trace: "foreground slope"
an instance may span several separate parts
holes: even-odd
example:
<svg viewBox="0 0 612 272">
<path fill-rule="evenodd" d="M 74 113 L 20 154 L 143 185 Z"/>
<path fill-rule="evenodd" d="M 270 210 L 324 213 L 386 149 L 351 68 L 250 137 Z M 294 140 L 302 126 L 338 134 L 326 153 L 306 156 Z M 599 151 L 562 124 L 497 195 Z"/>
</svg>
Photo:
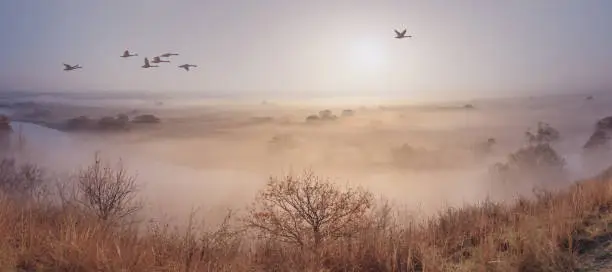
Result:
<svg viewBox="0 0 612 272">
<path fill-rule="evenodd" d="M 533 199 L 521 199 L 509 206 L 489 202 L 457 209 L 449 209 L 439 215 L 424 222 L 400 223 L 401 211 L 387 207 L 360 219 L 352 235 L 326 241 L 315 251 L 280 242 L 273 237 L 253 237 L 240 222 L 229 219 L 216 228 L 204 228 L 193 222 L 188 230 L 179 230 L 169 226 L 148 222 L 116 225 L 100 219 L 71 202 L 58 203 L 37 194 L 26 198 L 17 198 L 4 186 L 0 204 L 0 267 L 5 268 L 18 268 L 24 271 L 300 271 L 577 271 L 581 269 L 605 271 L 611 267 L 612 259 L 609 253 L 612 232 L 608 227 L 612 222 L 612 168 L 595 177 L 578 183 L 557 193 L 541 192 Z M 0 175 L 2 184 L 8 184 L 10 180 L 20 178 L 19 168 L 11 168 L 10 164 L 2 164 Z"/>
</svg>

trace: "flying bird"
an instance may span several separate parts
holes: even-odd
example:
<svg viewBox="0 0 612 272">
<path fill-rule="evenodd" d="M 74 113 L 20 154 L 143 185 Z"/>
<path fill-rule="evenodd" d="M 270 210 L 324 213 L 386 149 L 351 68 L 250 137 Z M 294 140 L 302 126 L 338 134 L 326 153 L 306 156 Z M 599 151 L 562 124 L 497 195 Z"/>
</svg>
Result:
<svg viewBox="0 0 612 272">
<path fill-rule="evenodd" d="M 197 65 L 188 64 L 184 64 L 177 67 L 182 68 L 186 70 L 186 71 L 190 71 L 189 67 L 197 67 Z"/>
<path fill-rule="evenodd" d="M 407 30 L 405 29 L 401 32 L 397 31 L 399 30 L 394 30 L 396 34 L 396 37 L 394 38 L 399 39 L 405 38 L 409 38 L 413 37 L 410 35 L 407 36 L 406 34 Z"/>
<path fill-rule="evenodd" d="M 165 62 L 170 63 L 170 61 L 168 60 L 161 60 L 159 56 L 155 56 L 157 57 L 154 57 L 152 62 L 154 63 L 158 63 Z"/>
<path fill-rule="evenodd" d="M 173 56 L 177 56 L 180 54 L 176 53 L 166 53 L 159 56 L 163 57 L 167 57 L 165 58 Z"/>
<path fill-rule="evenodd" d="M 129 57 L 138 56 L 138 54 L 137 53 L 131 54 L 130 53 L 128 50 L 125 50 L 122 56 L 119 57 L 127 58 Z"/>
<path fill-rule="evenodd" d="M 65 66 L 64 71 L 69 71 L 77 69 L 82 68 L 79 64 L 72 66 L 64 63 L 63 65 Z"/>
<path fill-rule="evenodd" d="M 145 64 L 141 67 L 144 68 L 158 67 L 160 66 L 154 65 L 150 65 L 149 61 L 147 57 L 145 57 L 144 60 Z"/>
</svg>

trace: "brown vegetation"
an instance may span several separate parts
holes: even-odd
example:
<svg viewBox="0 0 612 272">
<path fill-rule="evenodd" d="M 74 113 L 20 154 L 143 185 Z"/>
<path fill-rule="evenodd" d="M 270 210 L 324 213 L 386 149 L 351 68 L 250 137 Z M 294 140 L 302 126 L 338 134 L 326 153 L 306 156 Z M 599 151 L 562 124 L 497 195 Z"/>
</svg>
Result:
<svg viewBox="0 0 612 272">
<path fill-rule="evenodd" d="M 272 179 L 243 219 L 246 225 L 233 222 L 232 213 L 214 230 L 200 228 L 191 220 L 188 229 L 180 231 L 158 223 L 150 223 L 146 229 L 134 224 L 106 224 L 105 219 L 110 214 L 126 214 L 101 212 L 121 207 L 122 211 L 130 210 L 129 200 L 135 193 L 134 180 L 122 170 L 113 170 L 97 162 L 82 170 L 74 182 L 81 198 L 64 197 L 59 203 L 51 198 L 34 198 L 27 193 L 15 198 L 14 190 L 23 190 L 14 186 L 24 180 L 32 180 L 26 192 L 49 184 L 49 179 L 29 166 L 24 169 L 12 162 L 4 162 L 0 170 L 0 268 L 27 271 L 573 271 L 579 268 L 604 269 L 607 263 L 605 246 L 612 240 L 608 227 L 612 221 L 612 168 L 595 178 L 580 182 L 561 192 L 540 192 L 533 198 L 523 198 L 511 206 L 487 202 L 478 205 L 449 209 L 425 221 L 399 222 L 391 206 L 373 200 L 371 194 L 363 190 L 343 189 L 313 174 Z M 77 205 L 72 201 L 89 199 L 88 205 Z M 252 231 L 259 235 L 251 236 Z"/>
<path fill-rule="evenodd" d="M 352 236 L 357 233 L 360 227 L 361 220 L 372 207 L 372 195 L 367 191 L 349 189 L 342 191 L 338 189 L 331 183 L 316 176 L 309 171 L 302 176 L 287 176 L 281 179 L 271 178 L 266 187 L 259 195 L 249 212 L 249 216 L 246 220 L 246 226 L 254 229 L 263 234 L 276 240 L 291 243 L 297 245 L 302 249 L 310 249 L 316 252 L 323 243 L 329 240 Z"/>
<path fill-rule="evenodd" d="M 115 169 L 103 164 L 96 155 L 95 163 L 79 173 L 77 184 L 77 193 L 74 197 L 84 208 L 94 214 L 103 221 L 115 220 L 119 220 L 134 214 L 139 211 L 142 207 L 140 203 L 136 201 L 137 187 L 135 178 L 128 175 L 120 163 Z"/>
</svg>

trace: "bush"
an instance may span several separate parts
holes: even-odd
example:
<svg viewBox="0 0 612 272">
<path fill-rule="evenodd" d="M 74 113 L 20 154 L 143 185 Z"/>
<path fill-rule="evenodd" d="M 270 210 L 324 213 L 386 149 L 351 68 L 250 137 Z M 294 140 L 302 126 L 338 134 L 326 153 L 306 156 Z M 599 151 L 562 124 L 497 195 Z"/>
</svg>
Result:
<svg viewBox="0 0 612 272">
<path fill-rule="evenodd" d="M 601 148 L 607 148 L 610 137 L 610 133 L 612 132 L 612 116 L 611 116 L 600 119 L 596 124 L 594 133 L 591 136 L 583 146 L 584 149 L 589 150 L 595 150 Z"/>
<path fill-rule="evenodd" d="M 346 109 L 342 111 L 341 116 L 344 117 L 349 117 L 354 115 L 354 111 L 350 109 Z"/>
<path fill-rule="evenodd" d="M 349 189 L 342 191 L 334 186 L 331 182 L 322 179 L 307 171 L 301 176 L 287 176 L 281 179 L 275 178 L 270 179 L 265 189 L 259 193 L 246 219 L 246 225 L 263 235 L 281 241 L 297 245 L 301 248 L 308 248 L 316 251 L 322 243 L 326 241 L 348 236 L 357 232 L 366 214 L 371 208 L 373 200 L 371 193 L 359 189 L 355 190 Z"/>
<path fill-rule="evenodd" d="M 601 147 L 607 147 L 607 145 L 609 141 L 609 137 L 605 131 L 603 130 L 597 130 L 592 134 L 588 140 L 584 145 L 583 148 L 589 150 L 597 149 Z"/>
<path fill-rule="evenodd" d="M 330 118 L 332 115 L 332 111 L 328 109 L 324 110 L 323 110 L 319 112 L 319 117 L 322 119 L 326 118 Z"/>
<path fill-rule="evenodd" d="M 522 148 L 508 156 L 506 163 L 497 163 L 493 168 L 495 174 L 503 180 L 509 180 L 525 178 L 532 178 L 537 181 L 555 178 L 561 178 L 556 174 L 561 174 L 565 167 L 565 160 L 548 144 L 539 144 L 535 145 L 532 145 Z"/>
<path fill-rule="evenodd" d="M 98 120 L 98 127 L 101 129 L 125 129 L 128 127 L 128 123 L 129 119 L 126 115 L 120 115 L 116 117 L 105 116 Z"/>
<path fill-rule="evenodd" d="M 525 135 L 529 144 L 534 144 L 551 143 L 560 140 L 560 133 L 556 129 L 552 127 L 547 123 L 539 122 L 537 130 L 535 134 L 534 134 L 529 131 L 525 132 Z"/>
<path fill-rule="evenodd" d="M 599 120 L 596 124 L 595 130 L 602 130 L 606 131 L 608 130 L 612 130 L 612 116 L 608 116 Z"/>
<path fill-rule="evenodd" d="M 308 115 L 310 116 L 306 117 L 306 122 L 311 122 L 318 121 L 321 119 L 316 115 Z"/>
<path fill-rule="evenodd" d="M 123 219 L 138 212 L 142 207 L 141 203 L 136 200 L 136 196 L 138 192 L 138 188 L 135 181 L 135 177 L 129 176 L 121 163 L 114 169 L 107 165 L 103 165 L 99 157 L 96 155 L 94 163 L 85 169 L 80 171 L 78 176 L 76 201 L 80 203 L 85 209 L 93 213 L 100 219 L 104 221 Z"/>
<path fill-rule="evenodd" d="M 161 121 L 161 119 L 154 115 L 150 114 L 145 114 L 143 115 L 135 116 L 132 122 L 135 123 L 146 123 L 153 124 L 160 123 Z"/>
<path fill-rule="evenodd" d="M 34 197 L 39 197 L 43 190 L 43 173 L 41 169 L 31 164 L 27 164 L 17 165 L 14 159 L 5 159 L 0 160 L 0 190 L 15 199 L 24 200 Z"/>
<path fill-rule="evenodd" d="M 67 120 L 66 124 L 66 128 L 71 130 L 86 129 L 90 129 L 94 127 L 95 127 L 95 121 L 86 116 L 81 116 L 73 118 Z"/>
</svg>

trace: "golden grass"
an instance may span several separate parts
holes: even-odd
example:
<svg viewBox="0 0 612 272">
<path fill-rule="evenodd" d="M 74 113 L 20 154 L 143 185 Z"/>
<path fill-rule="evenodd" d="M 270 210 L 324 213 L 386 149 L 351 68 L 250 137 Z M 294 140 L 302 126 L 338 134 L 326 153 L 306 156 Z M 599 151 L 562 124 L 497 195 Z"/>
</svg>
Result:
<svg viewBox="0 0 612 272">
<path fill-rule="evenodd" d="M 580 268 L 606 266 L 605 247 L 612 234 L 608 228 L 612 222 L 612 169 L 592 179 L 580 182 L 564 191 L 553 193 L 544 192 L 531 199 L 521 199 L 509 206 L 487 202 L 477 205 L 447 210 L 423 223 L 398 224 L 388 210 L 363 219 L 367 224 L 353 236 L 327 242 L 317 254 L 269 239 L 258 239 L 229 218 L 214 231 L 206 231 L 195 224 L 181 231 L 168 226 L 150 223 L 146 227 L 130 224 L 119 226 L 107 224 L 81 209 L 68 205 L 51 205 L 43 201 L 21 201 L 2 195 L 0 199 L 0 268 L 27 271 L 575 271 Z"/>
</svg>

